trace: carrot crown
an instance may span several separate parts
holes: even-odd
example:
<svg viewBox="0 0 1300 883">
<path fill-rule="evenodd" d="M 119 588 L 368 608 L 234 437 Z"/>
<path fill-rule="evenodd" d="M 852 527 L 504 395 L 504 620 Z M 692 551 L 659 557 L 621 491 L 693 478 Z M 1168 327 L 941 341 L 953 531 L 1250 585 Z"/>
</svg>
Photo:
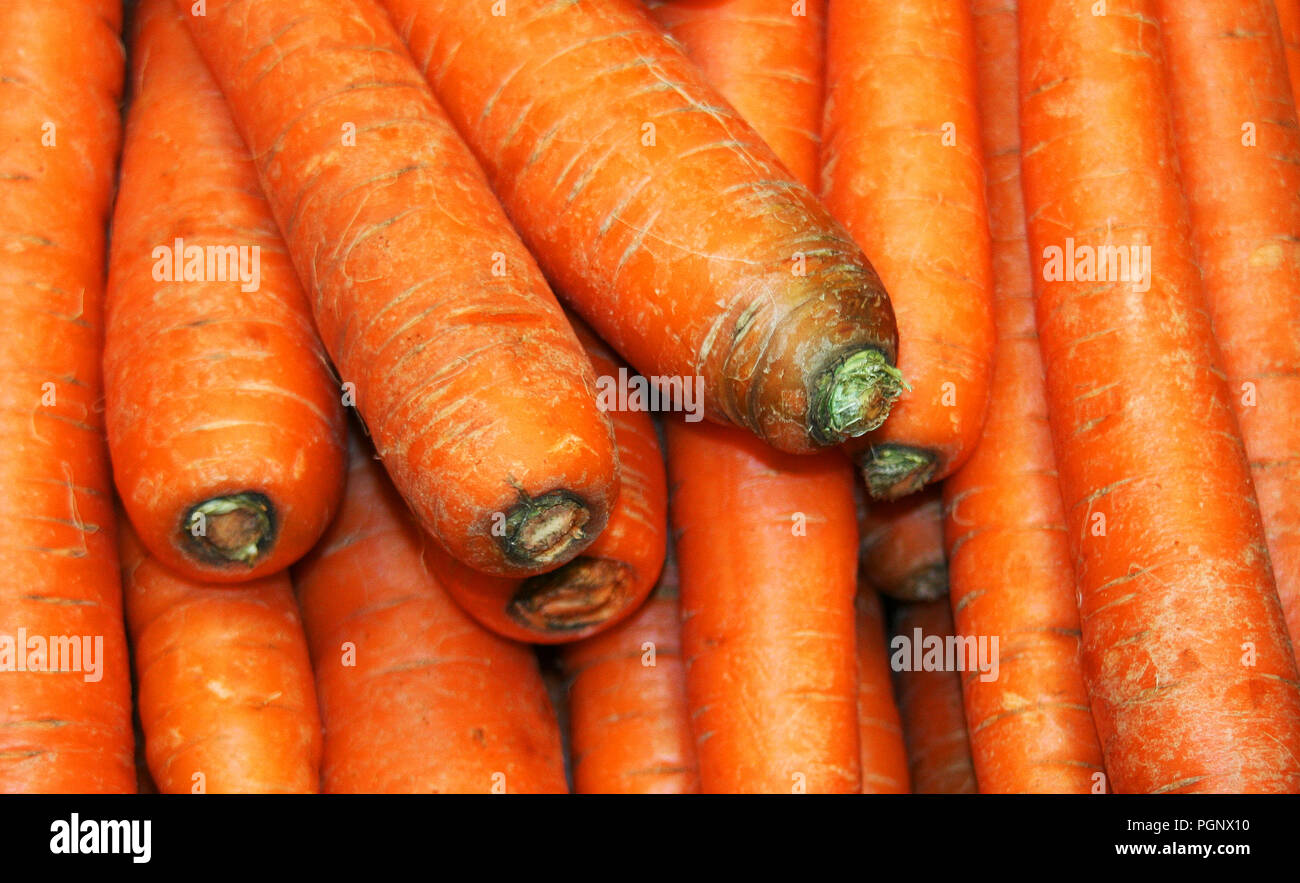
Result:
<svg viewBox="0 0 1300 883">
<path fill-rule="evenodd" d="M 832 445 L 864 434 L 877 428 L 886 420 L 893 404 L 907 387 L 901 373 L 879 350 L 868 348 L 850 353 L 822 372 L 817 378 L 809 420 L 812 438 L 819 444 Z"/>
</svg>

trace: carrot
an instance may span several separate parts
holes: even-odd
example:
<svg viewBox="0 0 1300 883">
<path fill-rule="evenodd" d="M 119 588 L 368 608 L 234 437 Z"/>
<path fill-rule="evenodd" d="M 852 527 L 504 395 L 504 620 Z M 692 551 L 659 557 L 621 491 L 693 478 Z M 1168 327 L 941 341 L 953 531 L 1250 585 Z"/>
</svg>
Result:
<svg viewBox="0 0 1300 883">
<path fill-rule="evenodd" d="M 1110 782 L 1115 792 L 1300 791 L 1300 685 L 1273 579 L 1246 458 L 1210 323 L 1180 189 L 1154 0 L 1109 0 L 1102 16 L 1075 0 L 1041 0 L 1019 9 L 1022 175 L 1035 280 L 1037 325 L 1046 373 L 1046 398 L 1078 591 L 1085 677 Z"/>
<path fill-rule="evenodd" d="M 286 0 L 272 4 L 212 0 L 202 15 L 184 17 L 228 102 L 313 307 L 319 331 L 396 484 L 428 532 L 455 558 L 486 572 L 525 576 L 568 561 L 603 529 L 619 487 L 611 427 L 594 403 L 592 371 L 537 266 L 515 234 L 475 163 L 435 100 L 383 13 L 371 0 Z"/>
<path fill-rule="evenodd" d="M 631 618 L 613 628 L 585 640 L 565 645 L 560 656 L 567 676 L 575 789 L 576 793 L 697 793 L 699 786 L 699 772 L 686 697 L 678 603 L 677 566 L 669 554 L 653 595 Z"/>
<path fill-rule="evenodd" d="M 960 675 L 954 670 L 919 670 L 914 667 L 900 669 L 896 665 L 897 695 L 913 791 L 922 794 L 950 794 L 975 793 L 977 788 L 964 714 Z M 946 639 L 954 634 L 952 615 L 946 600 L 900 605 L 894 616 L 894 640 L 890 643 L 896 657 L 900 652 L 911 656 L 918 629 L 922 638 L 935 637 Z M 907 638 L 907 644 L 900 644 L 899 636 Z"/>
<path fill-rule="evenodd" d="M 324 730 L 322 789 L 329 793 L 504 793 L 567 791 L 559 730 L 532 649 L 493 635 L 464 614 L 443 590 L 421 560 L 422 535 L 403 502 L 364 443 L 354 441 L 347 489 L 340 512 L 320 544 L 293 569 L 314 668 Z"/>
<path fill-rule="evenodd" d="M 1280 28 L 1286 54 L 1288 74 L 1294 104 L 1295 96 L 1300 95 L 1300 0 L 1273 0 Z"/>
<path fill-rule="evenodd" d="M 647 0 L 647 5 L 656 21 L 684 47 L 711 85 L 724 97 L 769 145 L 794 178 L 815 192 L 818 188 L 820 139 L 823 92 L 825 21 L 825 0 L 810 0 L 802 4 L 781 0 Z"/>
<path fill-rule="evenodd" d="M 838 450 L 811 457 L 778 453 L 748 434 L 726 427 L 671 419 L 667 424 L 668 465 L 672 491 L 670 510 L 680 567 L 682 632 L 687 691 L 698 758 L 701 790 L 707 793 L 855 793 L 861 790 L 853 611 L 857 546 L 851 466 Z"/>
<path fill-rule="evenodd" d="M 963 462 L 978 439 L 985 411 L 993 350 L 989 240 L 977 112 L 972 27 L 967 0 L 924 0 L 900 4 L 891 0 L 831 0 L 828 15 L 827 84 L 822 162 L 823 194 L 830 209 L 873 260 L 895 307 L 901 346 L 899 367 L 911 386 L 898 402 L 888 423 L 851 446 L 873 499 L 895 499 L 949 474 Z"/>
<path fill-rule="evenodd" d="M 0 575 L 0 792 L 131 792 L 135 790 L 129 663 L 123 625 L 110 474 L 99 403 L 105 236 L 120 129 L 118 103 L 122 84 L 121 3 L 104 0 L 49 0 L 0 5 L 0 118 L 5 144 L 0 158 L 0 377 Z"/>
<path fill-rule="evenodd" d="M 880 597 L 871 586 L 860 582 L 855 604 L 856 622 L 856 662 L 858 689 L 857 699 L 862 777 L 862 793 L 900 794 L 910 792 L 908 759 L 904 745 L 900 718 L 894 695 L 885 639 L 885 623 Z"/>
<path fill-rule="evenodd" d="M 962 635 L 997 636 L 1002 660 L 998 678 L 989 681 L 970 671 L 961 678 L 974 768 L 981 792 L 1003 793 L 1104 791 L 1104 768 L 1080 660 L 1080 630 L 1074 578 L 1044 396 L 1043 368 L 1034 321 L 1032 282 L 1020 177 L 1016 0 L 975 0 L 972 5 L 975 23 L 984 155 L 987 169 L 997 340 L 992 388 L 983 436 L 966 463 L 944 482 L 945 530 L 954 625 Z"/>
<path fill-rule="evenodd" d="M 292 586 L 285 571 L 245 583 L 236 593 L 219 584 L 204 584 L 176 575 L 150 556 L 127 523 L 119 534 L 126 609 L 138 685 L 137 692 L 149 771 L 161 793 L 317 793 L 321 752 L 321 728 L 310 661 Z M 143 15 L 150 0 L 139 7 Z"/>
<path fill-rule="evenodd" d="M 341 397 L 312 323 L 311 315 L 249 157 L 223 101 L 170 0 L 145 0 L 136 10 L 133 87 L 114 222 L 107 295 L 105 355 L 106 421 L 116 483 L 140 539 L 157 559 L 191 580 L 232 583 L 279 572 L 307 551 L 328 525 L 343 490 L 345 442 Z M 178 275 L 173 267 L 195 261 Z"/>
<path fill-rule="evenodd" d="M 1293 646 L 1300 646 L 1300 420 L 1300 258 L 1300 130 L 1288 79 L 1285 52 L 1269 0 L 1233 3 L 1209 0 L 1195 5 L 1159 5 L 1179 161 L 1205 293 L 1250 465 L 1278 592 Z"/>
<path fill-rule="evenodd" d="M 747 428 L 783 451 L 806 452 L 866 432 L 884 420 L 901 387 L 895 370 L 896 336 L 887 296 L 864 255 L 808 189 L 798 184 L 754 130 L 708 85 L 702 74 L 653 22 L 637 0 L 579 3 L 521 0 L 494 4 L 439 0 L 383 0 L 448 112 L 476 154 L 520 232 L 567 301 L 643 375 L 700 383 L 709 419 Z"/>
<path fill-rule="evenodd" d="M 926 601 L 946 596 L 948 592 L 948 575 L 944 549 L 942 493 L 937 485 L 897 501 L 872 503 L 859 506 L 860 550 L 860 570 L 862 577 L 885 594 L 903 601 Z"/>
<path fill-rule="evenodd" d="M 521 580 L 489 575 L 466 567 L 431 545 L 426 554 L 429 567 L 453 598 L 480 623 L 505 637 L 542 644 L 570 642 L 592 635 L 629 617 L 651 593 L 663 565 L 667 528 L 667 490 L 662 457 L 656 431 L 647 412 L 639 410 L 613 410 L 609 415 L 613 424 L 622 476 L 620 494 L 606 529 L 582 554 L 555 570 Z M 580 320 L 574 319 L 574 328 L 601 381 L 613 381 L 628 371 Z"/>
</svg>

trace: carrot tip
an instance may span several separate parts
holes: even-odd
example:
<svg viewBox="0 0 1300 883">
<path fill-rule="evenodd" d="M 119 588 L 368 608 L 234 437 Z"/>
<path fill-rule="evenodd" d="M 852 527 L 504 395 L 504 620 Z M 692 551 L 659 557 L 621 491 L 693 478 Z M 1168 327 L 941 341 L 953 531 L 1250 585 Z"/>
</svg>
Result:
<svg viewBox="0 0 1300 883">
<path fill-rule="evenodd" d="M 272 545 L 275 531 L 274 512 L 270 500 L 259 492 L 246 492 L 209 499 L 191 508 L 182 521 L 183 547 L 194 557 L 204 563 L 221 565 L 232 564 L 252 565 L 262 558 Z"/>
<path fill-rule="evenodd" d="M 583 500 L 569 492 L 560 489 L 535 498 L 524 497 L 506 516 L 505 532 L 500 541 L 505 554 L 512 562 L 529 567 L 542 566 L 564 560 L 586 545 L 589 538 L 585 528 L 592 514 Z"/>
<path fill-rule="evenodd" d="M 877 429 L 886 419 L 894 402 L 907 387 L 901 373 L 879 350 L 869 348 L 850 353 L 820 373 L 815 382 L 815 390 L 810 417 L 810 432 L 814 441 L 823 445 L 833 445 Z"/>
<path fill-rule="evenodd" d="M 524 626 L 544 632 L 571 631 L 605 622 L 621 610 L 632 581 L 633 569 L 624 562 L 603 558 L 579 557 L 555 571 L 530 577 L 524 581 L 509 602 L 507 608 L 509 615 Z"/>
<path fill-rule="evenodd" d="M 882 592 L 898 600 L 909 602 L 925 602 L 934 601 L 946 596 L 949 590 L 948 577 L 946 565 L 942 563 L 936 563 L 919 569 L 908 575 L 895 586 L 891 588 L 881 587 Z"/>
<path fill-rule="evenodd" d="M 859 466 L 871 497 L 878 500 L 894 500 L 918 491 L 926 485 L 936 472 L 937 462 L 934 452 L 893 444 L 873 445 L 859 460 Z"/>
</svg>

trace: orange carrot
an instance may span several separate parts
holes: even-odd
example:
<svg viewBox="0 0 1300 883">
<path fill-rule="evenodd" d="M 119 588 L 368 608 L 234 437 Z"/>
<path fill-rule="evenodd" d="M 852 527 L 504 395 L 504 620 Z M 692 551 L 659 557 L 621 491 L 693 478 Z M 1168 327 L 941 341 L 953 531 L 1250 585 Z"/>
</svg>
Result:
<svg viewBox="0 0 1300 883">
<path fill-rule="evenodd" d="M 247 153 L 221 96 L 192 43 L 171 0 L 144 0 L 136 10 L 133 88 L 114 222 L 106 310 L 105 377 L 107 430 L 117 486 L 140 539 L 158 560 L 190 579 L 216 583 L 249 580 L 281 571 L 308 550 L 328 525 L 343 490 L 345 441 L 341 400 L 304 297 Z"/>
<path fill-rule="evenodd" d="M 699 786 L 699 773 L 686 696 L 678 605 L 678 580 L 675 562 L 669 554 L 654 594 L 630 619 L 598 635 L 564 646 L 561 659 L 569 681 L 568 697 L 573 740 L 574 783 L 577 793 L 697 793 Z"/>
<path fill-rule="evenodd" d="M 464 614 L 441 588 L 421 560 L 422 537 L 407 508 L 364 443 L 354 441 L 347 490 L 338 516 L 317 548 L 294 569 L 316 680 L 324 731 L 322 789 L 331 793 L 496 793 L 563 792 L 567 790 L 558 725 L 531 648 L 495 636 Z"/>
<path fill-rule="evenodd" d="M 315 793 L 318 789 L 321 752 L 321 726 L 307 646 L 292 587 L 286 571 L 246 583 L 237 591 L 178 577 L 149 556 L 129 525 L 123 524 L 120 535 L 121 562 L 148 768 L 161 793 Z"/>
<path fill-rule="evenodd" d="M 680 567 L 682 632 L 688 698 L 698 755 L 701 790 L 708 793 L 857 793 L 861 788 L 853 613 L 857 543 L 851 466 L 838 450 L 811 457 L 778 453 L 746 433 L 717 425 L 672 420 L 667 423 L 668 464 L 673 497 L 670 508 Z"/>
<path fill-rule="evenodd" d="M 0 792 L 131 792 L 135 790 L 129 661 L 123 625 L 110 474 L 100 406 L 105 237 L 120 130 L 118 103 L 122 85 L 121 4 L 112 0 L 47 0 L 0 5 L 0 203 L 0 412 L 0 706 Z"/>
<path fill-rule="evenodd" d="M 885 594 L 903 601 L 927 601 L 946 596 L 948 592 L 948 575 L 944 549 L 942 493 L 937 485 L 898 501 L 871 503 L 859 506 L 860 549 L 860 570 L 862 577 Z"/>
<path fill-rule="evenodd" d="M 560 564 L 578 554 L 603 529 L 617 493 L 617 465 L 611 427 L 594 403 L 592 371 L 543 277 L 496 202 L 481 171 L 436 102 L 387 19 L 372 0 L 285 0 L 272 4 L 210 0 L 203 15 L 184 16 L 257 165 L 258 175 L 313 306 L 318 329 L 397 486 L 427 531 L 453 556 L 470 566 L 501 575 L 525 576 Z"/>
<path fill-rule="evenodd" d="M 1300 418 L 1300 253 L 1300 130 L 1289 84 L 1285 52 L 1269 0 L 1204 0 L 1198 4 L 1159 4 L 1165 40 L 1169 88 L 1181 171 L 1204 288 L 1250 465 L 1278 592 L 1293 646 L 1300 646 Z"/>
<path fill-rule="evenodd" d="M 795 178 L 811 190 L 818 189 L 820 139 L 823 93 L 825 22 L 825 0 L 808 0 L 802 4 L 781 0 L 648 0 L 647 5 L 658 23 L 683 46 L 711 84 L 761 136 Z"/>
<path fill-rule="evenodd" d="M 706 412 L 715 421 L 746 427 L 783 451 L 806 452 L 868 431 L 884 420 L 901 387 L 895 370 L 896 336 L 887 297 L 867 259 L 808 189 L 798 184 L 756 132 L 707 83 L 702 72 L 655 25 L 637 0 L 572 3 L 520 0 L 498 5 L 457 0 L 383 0 L 449 114 L 476 154 L 527 243 L 568 302 L 641 373 L 654 377 L 702 379 Z"/>
<path fill-rule="evenodd" d="M 878 793 L 897 794 L 910 792 L 909 769 L 898 708 L 895 701 L 885 639 L 885 623 L 880 597 L 871 586 L 861 582 L 855 604 L 856 618 L 856 661 L 858 688 L 857 700 L 862 778 L 862 793 Z"/>
<path fill-rule="evenodd" d="M 611 411 L 622 477 L 620 494 L 606 529 L 580 556 L 552 571 L 521 580 L 489 575 L 466 567 L 431 545 L 425 554 L 430 568 L 454 599 L 480 623 L 506 637 L 542 644 L 569 642 L 590 636 L 629 617 L 644 601 L 653 588 L 663 565 L 667 528 L 667 492 L 663 461 L 654 425 L 646 412 L 639 410 Z M 613 381 L 628 369 L 576 318 L 573 326 L 601 381 Z"/>
<path fill-rule="evenodd" d="M 852 445 L 872 497 L 891 500 L 947 476 L 964 461 L 979 438 L 986 404 L 993 348 L 989 243 L 977 112 L 972 27 L 967 0 L 928 0 L 900 3 L 889 0 L 831 0 L 828 15 L 827 82 L 822 168 L 823 192 L 830 209 L 871 257 L 890 295 L 896 312 L 900 341 L 900 368 L 910 385 L 886 425 Z"/>
<path fill-rule="evenodd" d="M 1300 95 L 1300 0 L 1273 0 L 1280 28 L 1286 54 L 1288 74 L 1294 104 L 1295 96 Z"/>
<path fill-rule="evenodd" d="M 924 670 L 908 667 L 897 672 L 898 703 L 914 793 L 929 794 L 975 793 L 977 789 L 963 708 L 960 673 L 948 669 Z M 947 600 L 901 605 L 894 616 L 894 654 L 910 653 L 917 636 L 947 639 L 955 633 Z M 900 650 L 898 636 L 906 637 L 908 642 Z"/>
<path fill-rule="evenodd" d="M 1111 787 L 1115 792 L 1300 791 L 1300 685 L 1275 587 L 1247 461 L 1212 332 L 1179 183 L 1155 0 L 1109 0 L 1102 16 L 1074 0 L 1037 0 L 1019 9 L 1022 173 L 1036 292 L 1037 325 L 1046 373 L 1046 398 L 1079 597 L 1084 672 Z"/>
</svg>

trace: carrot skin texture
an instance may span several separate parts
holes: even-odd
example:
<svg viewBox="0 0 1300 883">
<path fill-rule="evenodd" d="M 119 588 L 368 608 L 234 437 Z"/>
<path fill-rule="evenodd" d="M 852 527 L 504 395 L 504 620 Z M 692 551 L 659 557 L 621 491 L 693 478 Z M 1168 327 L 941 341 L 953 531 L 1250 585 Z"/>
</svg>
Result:
<svg viewBox="0 0 1300 883">
<path fill-rule="evenodd" d="M 257 179 L 256 172 L 222 98 L 170 0 L 144 0 L 136 12 L 132 98 L 113 226 L 106 311 L 105 374 L 107 428 L 116 484 L 140 538 L 154 556 L 181 575 L 206 582 L 244 582 L 281 571 L 307 551 L 328 526 L 342 494 L 346 451 L 341 396 L 312 322 L 311 313 Z M 155 249 L 172 249 L 179 239 L 189 248 L 257 248 L 258 286 L 246 292 L 242 281 L 171 279 L 172 257 Z M 220 518 L 247 518 L 245 513 L 206 516 L 201 526 L 191 526 L 189 515 L 205 501 L 250 493 L 262 495 L 269 510 L 264 531 L 238 531 L 225 551 L 216 546 Z M 156 280 L 159 263 L 167 266 L 167 281 Z"/>
<path fill-rule="evenodd" d="M 703 793 L 857 793 L 861 788 L 853 614 L 857 543 L 851 466 L 838 450 L 811 457 L 785 454 L 734 428 L 672 420 L 666 423 L 671 498 L 670 511 L 680 570 L 682 631 L 688 693 Z"/>
<path fill-rule="evenodd" d="M 128 624 L 130 629 L 148 766 L 152 781 L 161 793 L 316 793 L 319 789 L 321 727 L 310 660 L 291 581 L 285 571 L 240 585 L 239 591 L 178 577 L 150 556 L 127 523 L 119 534 Z"/>
<path fill-rule="evenodd" d="M 466 616 L 443 590 L 421 560 L 422 533 L 365 442 L 354 442 L 347 489 L 339 514 L 319 546 L 293 569 L 313 663 L 324 730 L 322 789 L 327 793 L 563 793 L 567 791 L 559 727 L 532 648 L 497 637 Z"/>
<path fill-rule="evenodd" d="M 885 633 L 886 627 L 880 597 L 871 586 L 860 582 L 855 604 L 856 658 L 858 689 L 858 709 L 862 778 L 861 793 L 882 794 L 910 794 L 910 774 L 899 712 L 895 699 Z"/>
<path fill-rule="evenodd" d="M 1300 791 L 1300 686 L 1275 588 L 1246 459 L 1193 255 L 1187 213 L 1180 191 L 1155 2 L 1108 2 L 1106 16 L 1093 16 L 1085 3 L 1042 0 L 1019 10 L 1022 170 L 1049 415 L 1079 599 L 1084 671 L 1111 787 L 1115 792 Z M 1069 237 L 1079 246 L 1150 246 L 1150 281 L 1068 281 L 1050 262 Z"/>
<path fill-rule="evenodd" d="M 309 297 L 322 339 L 345 383 L 354 384 L 355 402 L 393 479 L 428 533 L 466 565 L 500 575 L 528 576 L 574 557 L 604 528 L 618 488 L 612 429 L 595 405 L 592 370 L 536 264 L 514 232 L 471 155 L 433 97 L 382 10 L 371 0 L 287 0 L 271 4 L 236 0 L 213 0 L 203 16 L 185 15 L 191 33 L 227 99 Z"/>
<path fill-rule="evenodd" d="M 40 3 L 5 3 L 0 8 L 0 125 L 6 143 L 0 155 L 0 319 L 0 445 L 5 453 L 0 462 L 0 634 L 16 643 L 19 628 L 37 637 L 103 638 L 95 653 L 98 679 L 84 656 L 81 671 L 14 670 L 29 647 L 7 647 L 0 691 L 0 793 L 131 793 L 136 789 L 131 708 L 130 670 L 123 622 L 111 480 L 100 405 L 105 238 L 120 131 L 118 104 L 123 80 L 120 2 L 52 0 Z"/>
<path fill-rule="evenodd" d="M 957 794 L 976 793 L 977 788 L 963 707 L 961 684 L 958 672 L 947 670 L 928 671 L 902 670 L 897 673 L 897 696 L 908 758 L 913 792 L 921 794 Z M 945 639 L 955 633 L 952 616 L 947 600 L 901 605 L 894 615 L 894 634 L 914 641 L 915 630 L 920 629 L 923 637 L 936 636 Z"/>
<path fill-rule="evenodd" d="M 1031 272 L 1020 176 L 1016 8 L 1015 0 L 973 0 L 992 244 L 995 316 L 998 337 L 989 407 L 982 438 L 966 463 L 943 483 L 950 597 L 957 633 L 999 639 L 999 677 L 987 682 L 971 671 L 961 677 L 975 777 L 983 793 L 1104 793 L 1104 767 L 1082 669 L 1076 588 L 1047 416 L 1042 363 L 1036 333 Z"/>
<path fill-rule="evenodd" d="M 752 128 L 707 83 L 702 72 L 655 25 L 637 0 L 583 3 L 513 0 L 495 17 L 489 5 L 446 0 L 383 0 L 445 108 L 478 157 L 521 234 L 567 302 L 645 376 L 703 377 L 707 415 L 714 421 L 746 427 L 779 449 L 805 453 L 866 431 L 883 420 L 899 390 L 892 309 L 868 260 L 807 188 L 799 185 Z"/>
<path fill-rule="evenodd" d="M 1295 95 L 1300 95 L 1300 0 L 1274 0 L 1275 11 L 1280 28 L 1286 54 L 1288 75 L 1294 103 Z"/>
<path fill-rule="evenodd" d="M 828 206 L 872 260 L 893 301 L 900 339 L 900 369 L 910 384 L 883 427 L 849 444 L 875 499 L 896 499 L 947 476 L 965 460 L 980 436 L 990 381 L 994 336 L 991 306 L 990 251 L 976 95 L 972 24 L 967 0 L 934 0 L 900 3 L 889 0 L 830 0 L 828 17 L 827 84 L 822 162 L 822 192 Z"/>
<path fill-rule="evenodd" d="M 946 596 L 948 592 L 948 577 L 944 546 L 942 493 L 939 486 L 932 486 L 897 501 L 869 503 L 859 507 L 860 551 L 860 575 L 883 593 L 902 601 L 927 601 Z"/>
<path fill-rule="evenodd" d="M 1204 288 L 1260 506 L 1272 568 L 1293 648 L 1300 644 L 1300 419 L 1300 245 L 1300 131 L 1288 76 L 1285 51 L 1270 0 L 1216 1 L 1196 4 L 1159 4 L 1179 161 Z M 1242 130 L 1244 120 L 1254 122 L 1253 139 Z"/>
</svg>

